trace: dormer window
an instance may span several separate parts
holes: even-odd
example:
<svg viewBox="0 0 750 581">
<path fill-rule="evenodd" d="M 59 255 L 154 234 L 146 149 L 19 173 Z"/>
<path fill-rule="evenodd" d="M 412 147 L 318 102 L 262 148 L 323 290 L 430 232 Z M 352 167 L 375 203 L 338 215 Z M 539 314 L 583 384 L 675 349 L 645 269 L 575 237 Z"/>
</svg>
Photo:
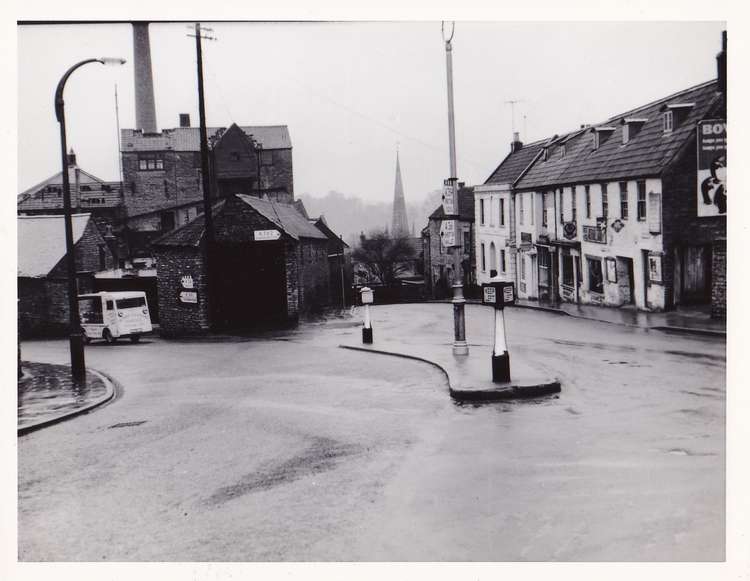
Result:
<svg viewBox="0 0 750 581">
<path fill-rule="evenodd" d="M 672 110 L 668 110 L 663 113 L 663 132 L 667 133 L 672 131 L 674 126 L 674 115 Z"/>
<path fill-rule="evenodd" d="M 641 129 L 648 120 L 644 118 L 624 118 L 622 121 L 622 141 L 623 145 L 629 142 Z"/>
<path fill-rule="evenodd" d="M 593 135 L 593 149 L 598 150 L 601 146 L 610 136 L 615 130 L 615 127 L 607 126 L 601 127 L 596 127 L 592 129 Z"/>
<path fill-rule="evenodd" d="M 663 114 L 663 131 L 666 133 L 670 132 L 683 121 L 689 112 L 695 105 L 695 103 L 672 103 L 660 107 Z"/>
</svg>

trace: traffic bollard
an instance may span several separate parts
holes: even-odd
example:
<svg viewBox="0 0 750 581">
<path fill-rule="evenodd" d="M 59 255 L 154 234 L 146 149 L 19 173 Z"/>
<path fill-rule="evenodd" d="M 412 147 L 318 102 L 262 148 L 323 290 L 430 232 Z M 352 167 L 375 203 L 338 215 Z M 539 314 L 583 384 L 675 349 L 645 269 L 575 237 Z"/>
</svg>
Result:
<svg viewBox="0 0 750 581">
<path fill-rule="evenodd" d="M 373 334 L 370 310 L 370 306 L 373 302 L 373 291 L 367 287 L 363 287 L 361 290 L 361 300 L 364 307 L 364 325 L 362 329 L 362 342 L 365 344 L 373 344 Z"/>
<path fill-rule="evenodd" d="M 505 383 L 510 382 L 510 363 L 505 329 L 504 312 L 504 306 L 514 304 L 515 300 L 514 284 L 510 282 L 490 282 L 482 285 L 483 289 L 482 298 L 483 304 L 494 306 L 495 312 L 494 341 L 492 357 L 492 382 L 497 383 Z"/>
</svg>

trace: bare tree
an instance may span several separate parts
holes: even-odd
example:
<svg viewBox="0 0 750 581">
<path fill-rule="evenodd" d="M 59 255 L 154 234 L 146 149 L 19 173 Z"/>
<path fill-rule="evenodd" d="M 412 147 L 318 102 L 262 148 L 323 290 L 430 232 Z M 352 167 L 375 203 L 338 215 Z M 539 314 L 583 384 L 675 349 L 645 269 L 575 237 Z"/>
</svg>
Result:
<svg viewBox="0 0 750 581">
<path fill-rule="evenodd" d="M 395 281 L 398 275 L 409 270 L 412 262 L 415 258 L 415 249 L 408 237 L 399 237 L 391 238 L 385 231 L 377 231 L 370 234 L 370 237 L 361 236 L 359 246 L 352 251 L 352 260 L 366 266 L 370 273 L 382 283 L 386 285 L 391 284 Z"/>
</svg>

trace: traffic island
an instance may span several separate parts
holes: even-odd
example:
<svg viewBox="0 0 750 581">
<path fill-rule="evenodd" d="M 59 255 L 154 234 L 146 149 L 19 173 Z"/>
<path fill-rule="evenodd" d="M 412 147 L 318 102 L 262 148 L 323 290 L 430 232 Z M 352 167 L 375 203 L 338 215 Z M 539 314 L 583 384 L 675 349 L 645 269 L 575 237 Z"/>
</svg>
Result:
<svg viewBox="0 0 750 581">
<path fill-rule="evenodd" d="M 444 345 L 427 348 L 392 340 L 383 340 L 379 346 L 346 344 L 339 345 L 340 348 L 377 354 L 400 357 L 428 363 L 442 371 L 446 377 L 451 398 L 459 402 L 491 402 L 515 399 L 529 399 L 561 393 L 561 383 L 558 378 L 546 377 L 533 368 L 526 362 L 521 354 L 514 354 L 514 368 L 512 380 L 506 383 L 493 383 L 491 377 L 492 370 L 488 366 L 491 350 L 487 346 L 472 345 L 471 355 L 459 357 L 453 356 L 449 346 Z"/>
</svg>

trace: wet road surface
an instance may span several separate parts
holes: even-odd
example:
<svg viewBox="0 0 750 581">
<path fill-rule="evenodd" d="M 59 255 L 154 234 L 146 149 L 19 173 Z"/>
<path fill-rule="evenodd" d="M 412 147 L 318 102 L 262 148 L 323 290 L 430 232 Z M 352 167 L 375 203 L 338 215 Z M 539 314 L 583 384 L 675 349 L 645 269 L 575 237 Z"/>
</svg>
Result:
<svg viewBox="0 0 750 581">
<path fill-rule="evenodd" d="M 443 375 L 428 364 L 335 348 L 342 339 L 360 331 L 345 322 L 320 323 L 276 338 L 232 343 L 175 343 L 156 339 L 136 345 L 89 346 L 87 363 L 115 377 L 125 387 L 122 397 L 97 411 L 19 439 L 19 556 L 20 560 L 311 561 L 370 561 L 721 560 L 724 556 L 724 496 L 725 342 L 714 339 L 674 336 L 513 308 L 506 313 L 510 348 L 536 358 L 561 378 L 564 392 L 554 398 L 464 407 L 451 403 Z M 377 326 L 402 325 L 418 338 L 428 333 L 438 349 L 450 345 L 451 305 L 399 305 L 372 309 Z M 482 307 L 467 307 L 467 335 L 471 344 L 488 344 L 492 323 Z M 24 358 L 64 364 L 65 341 L 25 342 Z"/>
</svg>

